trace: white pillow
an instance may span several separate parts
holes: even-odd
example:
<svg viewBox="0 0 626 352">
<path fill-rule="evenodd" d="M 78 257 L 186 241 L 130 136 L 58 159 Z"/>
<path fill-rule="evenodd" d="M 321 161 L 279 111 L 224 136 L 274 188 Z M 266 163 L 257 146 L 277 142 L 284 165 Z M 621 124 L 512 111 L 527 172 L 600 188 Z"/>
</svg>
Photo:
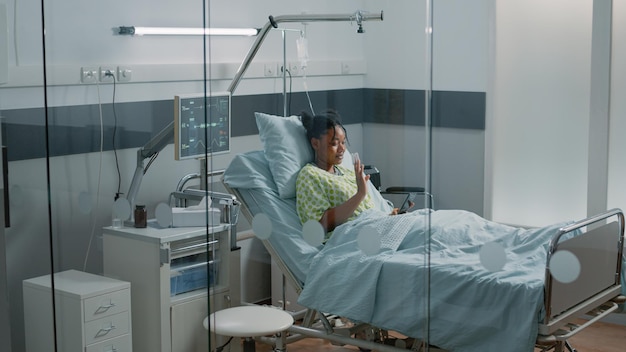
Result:
<svg viewBox="0 0 626 352">
<path fill-rule="evenodd" d="M 284 117 L 255 112 L 256 122 L 266 158 L 280 197 L 284 199 L 296 197 L 296 180 L 298 172 L 307 163 L 313 161 L 313 152 L 306 137 L 306 131 L 298 116 Z M 382 196 L 370 182 L 369 190 L 378 208 L 384 208 L 387 204 L 381 205 Z M 342 162 L 342 166 L 353 169 L 353 157 L 346 148 Z"/>
<path fill-rule="evenodd" d="M 260 138 L 263 145 L 264 152 L 269 164 L 272 175 L 278 189 L 279 196 L 284 199 L 296 197 L 296 180 L 299 170 L 307 163 L 313 160 L 313 152 L 306 137 L 306 131 L 300 120 L 297 116 L 284 117 L 255 112 L 255 116 Z"/>
</svg>

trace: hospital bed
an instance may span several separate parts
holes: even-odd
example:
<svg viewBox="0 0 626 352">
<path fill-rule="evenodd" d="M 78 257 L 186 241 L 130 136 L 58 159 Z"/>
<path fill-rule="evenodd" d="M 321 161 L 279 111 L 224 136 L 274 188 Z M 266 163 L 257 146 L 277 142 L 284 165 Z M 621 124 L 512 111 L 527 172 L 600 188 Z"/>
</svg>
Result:
<svg viewBox="0 0 626 352">
<path fill-rule="evenodd" d="M 262 150 L 237 155 L 224 175 L 225 185 L 245 204 L 241 211 L 251 222 L 256 214 L 264 213 L 272 220 L 273 232 L 263 243 L 290 283 L 300 295 L 308 289 L 313 290 L 301 304 L 311 307 L 305 316 L 303 324 L 292 328 L 295 339 L 300 334 L 360 346 L 365 349 L 394 350 L 387 346 L 373 346 L 360 339 L 347 340 L 345 332 L 337 332 L 325 315 L 316 312 L 330 313 L 379 328 L 383 331 L 397 331 L 405 335 L 428 340 L 431 344 L 445 348 L 452 343 L 472 342 L 469 347 L 455 346 L 449 350 L 490 350 L 488 346 L 524 351 L 536 344 L 563 349 L 567 339 L 618 308 L 618 303 L 623 302 L 621 276 L 624 219 L 621 211 L 613 210 L 579 222 L 558 224 L 539 229 L 524 230 L 492 223 L 469 213 L 457 211 L 420 211 L 405 215 L 411 226 L 422 226 L 416 218 L 429 219 L 433 241 L 439 241 L 438 231 L 456 231 L 459 227 L 480 228 L 487 234 L 456 233 L 471 243 L 498 238 L 515 258 L 511 265 L 527 265 L 531 270 L 504 268 L 500 276 L 484 271 L 475 281 L 471 276 L 481 271 L 475 262 L 464 264 L 465 256 L 446 252 L 445 257 L 437 258 L 438 251 L 431 247 L 430 269 L 420 257 L 419 250 L 391 244 L 385 248 L 396 253 L 385 257 L 370 256 L 373 263 L 353 245 L 347 253 L 340 248 L 352 245 L 347 241 L 332 241 L 360 228 L 356 225 L 351 229 L 338 228 L 329 242 L 322 248 L 312 246 L 303 240 L 301 226 L 295 210 L 295 199 L 280 198 L 270 182 L 271 173 Z M 578 257 L 582 268 L 578 280 L 572 283 L 563 283 L 554 279 L 546 267 L 550 255 L 561 250 L 571 251 Z M 408 276 L 409 271 L 430 271 L 430 284 L 418 275 Z M 591 316 L 587 323 L 576 327 L 573 323 L 578 317 Z M 476 249 L 469 243 L 454 249 L 470 253 Z M 374 217 L 354 220 L 380 224 L 381 219 Z M 323 320 L 321 329 L 313 328 L 317 318 Z M 424 325 L 429 323 L 431 332 L 423 332 Z M 394 221 L 389 219 L 388 224 L 403 229 Z M 429 300 L 415 299 L 430 294 Z M 430 302 L 430 312 L 426 308 L 423 302 Z M 512 241 L 528 241 L 521 246 Z M 513 270 L 514 275 L 507 277 L 507 270 Z M 458 286 L 448 291 L 445 285 Z M 516 281 L 515 276 L 521 277 L 522 281 Z M 483 283 L 487 290 L 479 289 Z M 318 275 L 311 271 L 322 270 Z M 511 237 L 509 243 L 503 236 Z"/>
<path fill-rule="evenodd" d="M 265 214 L 272 226 L 270 237 L 262 237 L 263 243 L 289 283 L 299 295 L 298 303 L 307 308 L 301 323 L 290 328 L 286 343 L 307 337 L 323 338 L 337 344 L 355 345 L 364 350 L 399 351 L 387 338 L 390 331 L 414 338 L 413 349 L 461 351 L 532 351 L 536 345 L 545 350 L 573 350 L 567 341 L 570 337 L 623 306 L 626 290 L 623 273 L 624 217 L 621 210 L 615 209 L 575 222 L 565 222 L 539 228 L 525 229 L 492 222 L 467 211 L 422 209 L 398 216 L 387 216 L 390 207 L 375 187 L 368 187 L 377 209 L 364 212 L 357 219 L 337 227 L 325 245 L 312 245 L 304 239 L 301 224 L 295 209 L 295 175 L 304 162 L 312 159 L 297 118 L 256 115 L 263 149 L 237 154 L 223 174 L 223 183 L 242 203 L 241 213 L 253 224 L 258 214 Z M 489 268 L 481 259 L 484 249 L 495 244 L 501 249 L 501 267 Z M 575 261 L 561 261 L 567 266 L 579 268 L 572 279 L 557 278 L 557 259 L 568 258 L 567 253 L 572 253 Z M 359 247 L 359 237 L 372 229 L 379 234 L 379 246 L 373 251 Z M 337 327 L 336 321 L 348 322 L 347 328 Z M 349 154 L 344 152 L 344 162 L 350 166 Z"/>
</svg>

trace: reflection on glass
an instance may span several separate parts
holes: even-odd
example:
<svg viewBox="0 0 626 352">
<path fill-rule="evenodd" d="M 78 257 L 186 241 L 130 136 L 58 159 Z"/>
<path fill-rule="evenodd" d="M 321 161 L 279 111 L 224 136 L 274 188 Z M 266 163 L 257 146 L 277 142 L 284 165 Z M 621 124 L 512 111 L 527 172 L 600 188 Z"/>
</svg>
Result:
<svg viewBox="0 0 626 352">
<path fill-rule="evenodd" d="M 303 226 L 302 232 L 304 240 L 309 244 L 316 247 L 322 245 L 324 238 L 324 230 L 321 224 L 317 221 L 313 220 L 308 220 Z"/>
<path fill-rule="evenodd" d="M 119 198 L 114 202 L 112 211 L 113 213 L 113 218 L 122 219 L 126 219 L 130 218 L 131 210 L 130 204 L 128 200 L 125 198 Z"/>
<path fill-rule="evenodd" d="M 377 254 L 380 250 L 381 246 L 381 236 L 378 231 L 374 228 L 370 226 L 366 226 L 362 228 L 357 237 L 357 243 L 359 248 L 364 254 L 369 255 L 373 255 Z"/>
<path fill-rule="evenodd" d="M 479 255 L 481 264 L 489 271 L 494 272 L 500 271 L 504 266 L 507 260 L 505 251 L 503 246 L 496 242 L 491 242 L 483 245 L 480 250 Z"/>
<path fill-rule="evenodd" d="M 92 198 L 90 194 L 86 192 L 80 192 L 78 196 L 78 203 L 79 209 L 82 213 L 87 214 L 91 213 L 92 209 Z"/>
<path fill-rule="evenodd" d="M 580 276 L 581 266 L 579 259 L 571 252 L 566 250 L 559 250 L 552 255 L 549 264 L 549 269 L 553 278 L 562 283 L 570 283 L 574 281 Z"/>
<path fill-rule="evenodd" d="M 168 204 L 164 203 L 159 203 L 156 208 L 155 211 L 155 216 L 158 223 L 161 227 L 168 227 L 172 224 L 173 218 L 172 210 Z"/>
<path fill-rule="evenodd" d="M 24 203 L 25 199 L 24 191 L 20 185 L 13 185 L 10 189 L 10 195 L 11 195 L 9 199 L 10 203 L 10 206 L 15 209 L 21 209 Z"/>
<path fill-rule="evenodd" d="M 273 228 L 272 223 L 269 217 L 266 214 L 260 213 L 253 218 L 252 224 L 252 228 L 254 233 L 258 238 L 263 240 L 268 239 L 271 235 Z"/>
</svg>

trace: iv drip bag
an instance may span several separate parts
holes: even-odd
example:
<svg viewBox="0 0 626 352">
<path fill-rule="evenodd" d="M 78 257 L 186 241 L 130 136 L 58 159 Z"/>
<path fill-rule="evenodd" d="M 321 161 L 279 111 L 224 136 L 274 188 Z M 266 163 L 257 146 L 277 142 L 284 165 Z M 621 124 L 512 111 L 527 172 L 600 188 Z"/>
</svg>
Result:
<svg viewBox="0 0 626 352">
<path fill-rule="evenodd" d="M 306 37 L 302 36 L 296 40 L 296 41 L 298 57 L 301 67 L 303 68 L 307 67 L 307 63 L 309 59 L 308 48 L 308 42 Z"/>
</svg>

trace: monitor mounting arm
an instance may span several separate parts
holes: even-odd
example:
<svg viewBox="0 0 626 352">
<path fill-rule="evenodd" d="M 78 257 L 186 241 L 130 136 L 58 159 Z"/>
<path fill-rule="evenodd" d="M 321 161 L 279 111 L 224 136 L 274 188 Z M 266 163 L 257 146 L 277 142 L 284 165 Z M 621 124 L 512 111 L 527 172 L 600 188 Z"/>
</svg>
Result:
<svg viewBox="0 0 626 352">
<path fill-rule="evenodd" d="M 173 142 L 174 134 L 174 123 L 171 122 L 162 130 L 137 151 L 137 163 L 134 175 L 126 198 L 128 201 L 132 210 L 135 205 L 135 201 L 143 176 L 147 171 L 151 164 L 158 155 L 159 152 L 167 145 Z M 144 168 L 144 159 L 150 158 L 148 163 Z M 133 212 L 131 211 L 130 219 L 133 220 Z"/>
</svg>

